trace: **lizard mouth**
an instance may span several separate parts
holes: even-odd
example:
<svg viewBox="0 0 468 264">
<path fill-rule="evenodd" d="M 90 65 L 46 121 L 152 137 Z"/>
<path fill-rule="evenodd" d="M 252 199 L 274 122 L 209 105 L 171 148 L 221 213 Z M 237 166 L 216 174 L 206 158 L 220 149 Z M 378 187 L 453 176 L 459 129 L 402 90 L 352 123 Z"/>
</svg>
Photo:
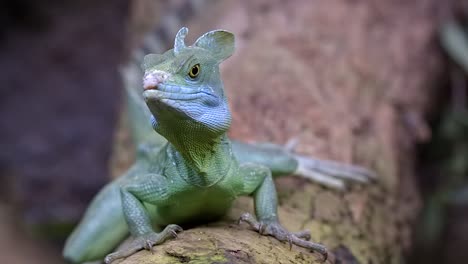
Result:
<svg viewBox="0 0 468 264">
<path fill-rule="evenodd" d="M 176 113 L 185 116 L 192 116 L 195 112 L 198 114 L 208 111 L 210 107 L 214 107 L 220 104 L 220 99 L 209 89 L 201 87 L 192 87 L 174 83 L 169 79 L 171 75 L 166 72 L 157 70 L 155 70 L 145 73 L 143 80 L 143 98 L 150 108 L 157 112 L 164 112 L 166 111 Z"/>
<path fill-rule="evenodd" d="M 169 74 L 163 71 L 156 71 L 158 70 L 150 72 L 144 75 L 143 82 L 143 89 L 144 91 L 151 90 L 157 90 L 159 84 L 163 84 L 169 77 Z"/>
<path fill-rule="evenodd" d="M 162 113 L 170 113 L 183 118 L 194 120 L 199 116 L 210 111 L 212 106 L 213 107 L 220 104 L 219 98 L 213 94 L 208 92 L 202 91 L 199 89 L 193 89 L 165 83 L 163 84 L 159 84 L 155 87 L 148 87 L 143 93 L 143 97 L 153 115 L 157 116 L 166 115 Z"/>
<path fill-rule="evenodd" d="M 206 97 L 213 98 L 211 99 L 218 98 L 214 94 L 200 89 L 194 89 L 182 87 L 165 83 L 161 83 L 156 85 L 149 85 L 144 88 L 143 96 L 147 101 L 152 99 L 158 101 L 166 100 L 181 101 L 189 101 L 198 99 Z"/>
</svg>

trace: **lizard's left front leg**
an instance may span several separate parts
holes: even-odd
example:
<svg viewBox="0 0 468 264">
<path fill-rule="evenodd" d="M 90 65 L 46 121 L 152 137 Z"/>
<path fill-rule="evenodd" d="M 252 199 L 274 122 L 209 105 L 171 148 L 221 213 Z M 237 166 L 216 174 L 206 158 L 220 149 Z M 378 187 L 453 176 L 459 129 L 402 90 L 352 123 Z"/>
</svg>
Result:
<svg viewBox="0 0 468 264">
<path fill-rule="evenodd" d="M 316 251 L 322 254 L 326 260 L 328 255 L 326 247 L 320 244 L 307 241 L 310 237 L 309 233 L 305 231 L 302 231 L 294 233 L 287 231 L 279 222 L 277 211 L 277 195 L 271 172 L 268 168 L 261 165 L 253 164 L 246 164 L 241 166 L 241 172 L 244 177 L 244 194 L 253 194 L 255 205 L 255 212 L 258 219 L 257 221 L 250 213 L 245 213 L 240 217 L 239 222 L 243 221 L 249 224 L 254 229 L 263 235 L 270 235 L 281 241 L 287 241 L 290 245 L 294 244 L 298 246 Z"/>
</svg>

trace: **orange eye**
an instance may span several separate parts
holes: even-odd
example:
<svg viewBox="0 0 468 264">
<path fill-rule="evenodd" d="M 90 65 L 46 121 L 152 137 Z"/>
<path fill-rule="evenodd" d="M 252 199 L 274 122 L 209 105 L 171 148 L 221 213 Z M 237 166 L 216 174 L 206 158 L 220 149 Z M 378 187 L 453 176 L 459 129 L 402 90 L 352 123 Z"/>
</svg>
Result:
<svg viewBox="0 0 468 264">
<path fill-rule="evenodd" d="M 200 71 L 200 64 L 195 64 L 190 70 L 188 74 L 189 74 L 190 78 L 195 78 L 199 75 Z"/>
</svg>

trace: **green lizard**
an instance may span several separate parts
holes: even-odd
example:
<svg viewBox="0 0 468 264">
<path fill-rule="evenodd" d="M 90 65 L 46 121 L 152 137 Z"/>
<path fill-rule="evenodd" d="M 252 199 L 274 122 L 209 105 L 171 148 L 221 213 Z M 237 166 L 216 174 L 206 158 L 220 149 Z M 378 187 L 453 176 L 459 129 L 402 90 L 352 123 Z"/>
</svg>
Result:
<svg viewBox="0 0 468 264">
<path fill-rule="evenodd" d="M 343 188 L 343 179 L 352 179 L 364 182 L 373 174 L 364 168 L 300 156 L 292 153 L 287 148 L 272 144 L 252 145 L 230 140 L 226 134 L 231 122 L 231 116 L 219 71 L 219 64 L 234 53 L 234 34 L 223 30 L 217 30 L 206 33 L 191 46 L 186 46 L 184 40 L 188 30 L 182 27 L 176 35 L 174 48 L 162 54 L 151 54 L 144 57 L 143 97 L 146 105 L 133 87 L 136 81 L 128 78 L 126 83 L 133 138 L 138 146 L 137 161 L 125 174 L 103 188 L 93 200 L 84 217 L 67 241 L 63 253 L 67 260 L 77 263 L 104 259 L 106 263 L 129 256 L 142 249 L 152 250 L 153 246 L 173 237 L 182 230 L 181 224 L 214 221 L 225 214 L 236 197 L 249 194 L 254 198 L 256 218 L 247 212 L 239 218 L 261 234 L 272 236 L 282 241 L 319 252 L 327 259 L 327 249 L 322 245 L 308 241 L 310 235 L 304 231 L 291 233 L 280 225 L 277 213 L 277 196 L 272 175 L 296 174 L 336 188 Z M 134 240 L 126 247 L 110 254 L 129 232 Z M 139 71 L 132 66 L 127 71 Z M 162 231 L 152 227 L 165 227 Z M 126 74 L 132 77 L 139 74 Z"/>
</svg>

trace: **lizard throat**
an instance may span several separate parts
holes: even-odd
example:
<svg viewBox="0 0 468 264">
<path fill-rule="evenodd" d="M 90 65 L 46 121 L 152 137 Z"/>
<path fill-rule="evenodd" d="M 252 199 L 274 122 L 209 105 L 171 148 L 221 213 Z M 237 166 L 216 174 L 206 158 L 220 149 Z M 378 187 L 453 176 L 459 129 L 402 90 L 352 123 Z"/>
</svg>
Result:
<svg viewBox="0 0 468 264">
<path fill-rule="evenodd" d="M 174 162 L 180 176 L 188 183 L 195 186 L 203 188 L 208 188 L 216 184 L 224 178 L 229 172 L 232 164 L 233 156 L 231 146 L 229 142 L 221 139 L 221 142 L 216 142 L 207 146 L 193 145 L 187 146 L 184 151 L 180 151 L 177 147 L 172 144 L 168 147 L 169 156 Z"/>
</svg>

